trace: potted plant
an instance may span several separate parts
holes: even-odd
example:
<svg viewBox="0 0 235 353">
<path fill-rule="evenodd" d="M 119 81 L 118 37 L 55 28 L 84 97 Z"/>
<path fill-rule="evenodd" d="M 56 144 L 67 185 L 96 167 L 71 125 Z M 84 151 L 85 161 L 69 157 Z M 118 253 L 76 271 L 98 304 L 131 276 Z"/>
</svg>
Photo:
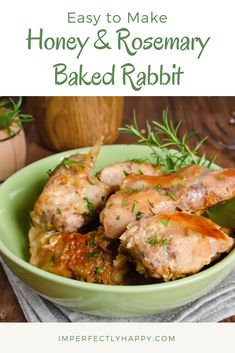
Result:
<svg viewBox="0 0 235 353">
<path fill-rule="evenodd" d="M 0 182 L 5 180 L 9 176 L 21 168 L 25 165 L 26 157 L 26 141 L 22 123 L 31 122 L 33 119 L 31 115 L 21 114 L 22 97 L 20 97 L 16 103 L 10 98 L 6 99 L 0 99 L 0 161 L 1 159 L 0 168 Z"/>
</svg>

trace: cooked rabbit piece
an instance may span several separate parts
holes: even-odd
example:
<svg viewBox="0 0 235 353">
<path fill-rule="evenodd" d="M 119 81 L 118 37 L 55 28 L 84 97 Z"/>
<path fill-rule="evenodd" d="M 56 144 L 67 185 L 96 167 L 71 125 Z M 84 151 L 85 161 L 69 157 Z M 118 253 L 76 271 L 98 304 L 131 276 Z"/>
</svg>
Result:
<svg viewBox="0 0 235 353">
<path fill-rule="evenodd" d="M 202 213 L 208 208 L 215 205 L 235 197 L 235 169 L 225 169 L 218 171 L 210 171 L 209 173 L 202 175 L 191 184 L 183 194 L 180 199 L 177 205 L 178 208 L 185 211 Z"/>
<path fill-rule="evenodd" d="M 128 230 L 120 237 L 121 241 L 120 251 L 128 255 L 132 261 L 136 263 L 138 271 L 142 274 L 166 281 L 172 280 L 196 273 L 216 259 L 223 253 L 228 252 L 232 247 L 234 243 L 233 239 L 223 232 L 221 228 L 205 217 L 181 212 L 175 212 L 171 214 L 165 213 L 161 213 L 152 217 L 144 219 L 129 225 Z"/>
<path fill-rule="evenodd" d="M 208 208 L 212 206 L 235 197 L 235 169 L 228 169 L 213 171 L 201 166 L 191 166 L 182 169 L 178 172 L 167 175 L 157 176 L 132 175 L 124 179 L 120 190 L 110 197 L 101 213 L 100 218 L 101 222 L 104 226 L 106 236 L 113 238 L 117 237 L 124 232 L 128 224 L 143 217 L 149 217 L 160 212 L 171 212 L 177 209 L 184 211 L 202 214 Z"/>
<path fill-rule="evenodd" d="M 121 190 L 112 195 L 108 200 L 100 215 L 100 220 L 104 227 L 105 233 L 107 237 L 114 238 L 119 237 L 125 230 L 128 224 L 143 217 L 149 217 L 160 212 L 173 212 L 177 207 L 176 203 L 188 186 L 190 184 L 201 175 L 208 173 L 208 169 L 200 166 L 191 166 L 181 169 L 179 172 L 167 175 L 157 176 L 131 175 L 125 178 L 121 186 Z"/>
<path fill-rule="evenodd" d="M 95 213 L 98 213 L 103 206 L 110 192 L 110 187 L 97 179 L 92 173 L 96 157 L 99 151 L 99 146 L 94 146 L 88 154 L 76 154 L 64 159 L 52 174 L 38 199 L 35 204 L 32 214 L 32 220 L 34 225 L 44 230 L 49 230 L 54 229 L 57 231 L 64 231 L 69 232 L 76 231 L 91 220 Z"/>
<path fill-rule="evenodd" d="M 129 271 L 130 266 L 126 260 L 118 263 L 114 261 L 118 253 L 118 247 L 117 243 L 104 237 L 102 228 L 85 234 L 80 234 L 76 232 L 68 233 L 56 233 L 50 232 L 44 233 L 37 229 L 32 227 L 29 234 L 30 240 L 30 250 L 31 256 L 30 263 L 45 270 L 62 276 L 84 281 L 107 284 L 125 284 L 124 276 Z"/>
<path fill-rule="evenodd" d="M 125 162 L 119 162 L 109 165 L 101 170 L 97 175 L 100 181 L 108 185 L 115 191 L 119 189 L 123 180 L 126 176 L 135 174 L 144 175 L 161 175 L 160 168 L 149 163 L 142 163 L 131 161 Z"/>
</svg>

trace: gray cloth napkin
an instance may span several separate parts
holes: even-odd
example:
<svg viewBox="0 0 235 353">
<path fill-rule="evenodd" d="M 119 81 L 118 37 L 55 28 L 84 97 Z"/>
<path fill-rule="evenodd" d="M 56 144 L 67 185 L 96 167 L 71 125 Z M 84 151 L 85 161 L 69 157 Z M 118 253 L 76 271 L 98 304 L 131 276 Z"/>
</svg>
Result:
<svg viewBox="0 0 235 353">
<path fill-rule="evenodd" d="M 81 313 L 55 304 L 41 297 L 16 277 L 1 259 L 0 260 L 11 284 L 27 320 L 30 322 L 216 322 L 233 315 L 235 315 L 235 269 L 230 273 L 224 281 L 206 295 L 193 302 L 176 309 L 163 313 L 145 317 L 125 318 L 102 317 Z"/>
</svg>

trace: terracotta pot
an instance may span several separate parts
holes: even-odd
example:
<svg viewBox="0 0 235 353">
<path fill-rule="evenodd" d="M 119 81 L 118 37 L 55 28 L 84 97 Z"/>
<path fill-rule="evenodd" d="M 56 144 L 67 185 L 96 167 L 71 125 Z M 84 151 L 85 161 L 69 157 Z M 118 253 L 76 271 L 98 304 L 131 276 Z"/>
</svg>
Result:
<svg viewBox="0 0 235 353">
<path fill-rule="evenodd" d="M 25 164 L 26 160 L 26 141 L 24 132 L 23 128 L 20 129 L 17 125 L 11 124 L 11 128 L 15 135 L 10 136 L 6 130 L 0 130 L 0 161 L 1 159 L 0 168 L 0 181 L 3 181 L 18 170 L 22 168 Z"/>
<path fill-rule="evenodd" d="M 104 144 L 111 144 L 116 140 L 118 133 L 118 129 L 121 125 L 123 108 L 123 97 L 30 97 L 32 112 L 36 120 L 36 124 L 42 141 L 45 146 L 55 151 L 59 151 L 71 149 L 79 147 L 90 146 L 96 143 L 101 136 L 104 136 Z"/>
</svg>

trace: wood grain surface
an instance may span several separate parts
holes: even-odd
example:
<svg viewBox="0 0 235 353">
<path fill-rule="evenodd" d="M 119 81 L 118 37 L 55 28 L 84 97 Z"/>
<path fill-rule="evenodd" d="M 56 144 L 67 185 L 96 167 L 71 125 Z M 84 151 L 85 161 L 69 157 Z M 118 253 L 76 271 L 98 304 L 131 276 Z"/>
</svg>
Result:
<svg viewBox="0 0 235 353">
<path fill-rule="evenodd" d="M 123 112 L 123 97 L 32 97 L 28 100 L 30 101 L 32 113 L 35 118 L 37 127 L 41 140 L 46 147 L 55 151 L 59 151 L 92 145 L 96 143 L 103 134 L 105 144 L 111 144 L 117 139 L 118 129 L 121 125 L 121 121 Z"/>
<path fill-rule="evenodd" d="M 225 167 L 234 167 L 235 159 L 235 153 L 232 149 L 223 149 L 223 142 L 227 142 L 230 137 L 235 137 L 235 126 L 231 124 L 231 120 L 235 115 L 235 97 L 126 97 L 125 101 L 123 117 L 123 123 L 131 123 L 134 109 L 137 113 L 137 117 L 141 127 L 144 128 L 145 120 L 160 120 L 163 108 L 168 107 L 169 113 L 169 117 L 175 121 L 183 120 L 183 125 L 182 129 L 186 132 L 194 130 L 198 131 L 198 138 L 202 138 L 206 135 L 210 135 L 202 150 L 210 155 L 217 155 L 217 163 Z M 0 322 L 24 322 L 25 319 L 14 294 L 2 268 L 0 268 Z M 53 152 L 43 147 L 39 139 L 38 132 L 34 124 L 26 127 L 26 133 L 28 145 L 28 149 L 27 164 L 52 154 Z M 115 143 L 129 143 L 133 141 L 132 137 L 125 135 L 119 135 Z M 24 113 L 30 113 L 30 109 L 26 98 L 24 109 Z M 222 322 L 235 322 L 235 316 L 226 319 Z"/>
</svg>

